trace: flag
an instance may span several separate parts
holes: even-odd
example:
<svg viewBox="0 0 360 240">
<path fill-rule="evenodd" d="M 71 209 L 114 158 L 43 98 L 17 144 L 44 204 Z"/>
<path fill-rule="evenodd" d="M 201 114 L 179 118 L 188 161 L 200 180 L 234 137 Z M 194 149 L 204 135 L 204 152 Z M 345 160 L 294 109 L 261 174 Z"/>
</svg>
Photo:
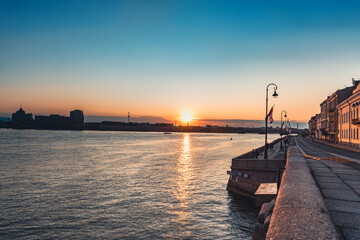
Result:
<svg viewBox="0 0 360 240">
<path fill-rule="evenodd" d="M 271 124 L 273 121 L 274 121 L 272 116 L 273 114 L 273 107 L 272 107 L 268 114 L 266 118 L 267 121 L 268 119 Z"/>
</svg>

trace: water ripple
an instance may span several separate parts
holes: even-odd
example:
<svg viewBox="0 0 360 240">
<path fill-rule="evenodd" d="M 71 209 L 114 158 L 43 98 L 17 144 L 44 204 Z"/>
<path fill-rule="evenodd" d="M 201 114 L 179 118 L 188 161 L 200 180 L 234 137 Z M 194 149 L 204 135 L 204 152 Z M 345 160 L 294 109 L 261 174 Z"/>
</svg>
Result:
<svg viewBox="0 0 360 240">
<path fill-rule="evenodd" d="M 211 134 L 177 133 L 166 135 L 158 133 L 105 132 L 47 131 L 21 130 L 0 130 L 0 184 L 0 239 L 175 239 L 251 239 L 252 229 L 256 219 L 257 211 L 251 201 L 226 193 L 227 172 L 232 157 L 262 144 L 263 136 L 256 134 Z"/>
</svg>

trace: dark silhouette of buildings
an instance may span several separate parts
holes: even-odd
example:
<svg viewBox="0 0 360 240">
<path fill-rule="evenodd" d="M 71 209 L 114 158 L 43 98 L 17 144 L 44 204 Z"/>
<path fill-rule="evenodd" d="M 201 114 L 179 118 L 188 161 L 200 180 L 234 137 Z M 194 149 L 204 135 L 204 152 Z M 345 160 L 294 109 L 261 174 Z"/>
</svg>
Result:
<svg viewBox="0 0 360 240">
<path fill-rule="evenodd" d="M 82 129 L 84 124 L 84 116 L 82 111 L 80 110 L 75 110 L 70 112 L 70 117 L 63 116 L 56 114 L 51 114 L 50 116 L 46 116 L 36 115 L 35 118 L 35 128 L 40 129 Z"/>
<path fill-rule="evenodd" d="M 19 129 L 29 128 L 42 129 L 55 129 L 62 130 L 60 129 L 69 130 L 67 129 L 79 130 L 83 129 L 84 125 L 84 113 L 80 110 L 75 110 L 70 112 L 70 117 L 63 116 L 56 114 L 51 114 L 50 116 L 46 116 L 36 115 L 34 121 L 32 113 L 26 113 L 21 107 L 17 112 L 13 113 L 11 121 L 9 124 L 4 124 L 3 123 L 4 127 L 9 127 Z"/>
<path fill-rule="evenodd" d="M 13 128 L 31 128 L 31 127 L 33 124 L 33 117 L 32 113 L 26 113 L 20 106 L 20 109 L 16 112 L 12 114 L 12 118 L 11 125 Z"/>
<path fill-rule="evenodd" d="M 82 111 L 80 110 L 75 110 L 70 112 L 70 119 L 73 125 L 73 126 L 78 127 L 82 127 L 84 124 L 84 115 Z"/>
</svg>

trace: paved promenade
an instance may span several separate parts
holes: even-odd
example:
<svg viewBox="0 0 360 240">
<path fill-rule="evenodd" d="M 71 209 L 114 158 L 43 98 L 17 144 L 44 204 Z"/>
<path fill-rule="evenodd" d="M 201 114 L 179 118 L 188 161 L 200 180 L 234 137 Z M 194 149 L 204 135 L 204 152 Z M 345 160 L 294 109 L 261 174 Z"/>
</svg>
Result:
<svg viewBox="0 0 360 240">
<path fill-rule="evenodd" d="M 340 234 L 345 239 L 360 239 L 360 170 L 349 165 L 334 161 L 326 160 L 318 160 L 307 158 L 307 161 L 313 176 L 322 194 L 326 206 L 333 222 Z M 323 159 L 336 157 L 340 157 L 349 160 L 360 163 L 360 154 L 355 152 L 340 149 L 299 137 L 295 137 L 292 141 L 292 145 L 297 145 L 304 154 L 312 156 L 316 158 Z"/>
<path fill-rule="evenodd" d="M 286 148 L 284 142 L 283 143 L 283 147 L 284 148 L 280 149 L 280 142 L 279 142 L 275 144 L 272 149 L 268 149 L 268 159 L 285 159 L 285 147 L 287 150 L 289 146 L 287 143 Z M 262 152 L 259 156 L 259 159 L 264 159 L 264 155 Z"/>
</svg>

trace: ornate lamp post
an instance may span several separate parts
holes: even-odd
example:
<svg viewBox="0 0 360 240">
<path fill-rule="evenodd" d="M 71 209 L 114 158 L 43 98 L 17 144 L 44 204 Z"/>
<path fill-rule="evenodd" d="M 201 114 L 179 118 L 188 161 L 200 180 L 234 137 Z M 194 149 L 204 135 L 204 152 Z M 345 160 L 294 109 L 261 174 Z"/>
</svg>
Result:
<svg viewBox="0 0 360 240">
<path fill-rule="evenodd" d="M 278 95 L 276 92 L 277 88 L 278 88 L 276 84 L 272 83 L 271 83 L 267 85 L 266 92 L 266 110 L 265 127 L 265 144 L 264 159 L 267 159 L 268 157 L 267 151 L 268 149 L 267 138 L 267 134 L 268 118 L 268 90 L 269 86 L 273 85 L 274 87 L 274 92 L 272 96 L 275 98 L 279 96 Z"/>
<path fill-rule="evenodd" d="M 285 112 L 284 118 L 285 117 L 286 118 L 287 117 L 287 113 L 286 110 L 282 110 L 281 115 L 281 131 L 280 136 L 281 134 L 280 149 L 284 148 L 283 147 L 282 142 L 282 138 L 283 132 L 282 134 L 283 124 L 282 118 L 283 116 L 283 112 Z"/>
<path fill-rule="evenodd" d="M 289 122 L 290 123 L 288 118 L 286 116 L 285 120 L 285 124 L 283 125 L 288 126 Z M 286 143 L 285 141 L 285 158 L 287 156 L 287 152 Z M 286 128 L 285 129 L 286 131 Z"/>
</svg>

